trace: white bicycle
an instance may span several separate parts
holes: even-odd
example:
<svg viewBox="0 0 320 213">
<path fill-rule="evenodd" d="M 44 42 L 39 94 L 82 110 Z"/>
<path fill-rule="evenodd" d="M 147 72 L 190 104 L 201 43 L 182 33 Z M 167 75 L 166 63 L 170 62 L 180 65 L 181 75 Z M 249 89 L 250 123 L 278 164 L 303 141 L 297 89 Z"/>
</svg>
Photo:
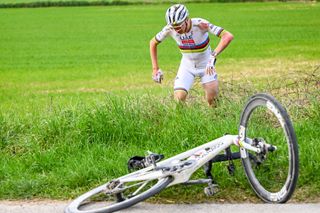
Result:
<svg viewBox="0 0 320 213">
<path fill-rule="evenodd" d="M 223 161 L 229 161 L 228 169 L 231 174 L 234 170 L 233 159 L 241 159 L 247 178 L 256 194 L 264 201 L 270 203 L 284 203 L 289 200 L 295 189 L 298 177 L 299 163 L 298 146 L 294 130 L 289 117 L 286 111 L 276 99 L 270 95 L 261 93 L 251 97 L 245 106 L 241 115 L 238 135 L 226 135 L 195 148 L 165 160 L 159 161 L 162 156 L 153 153 L 142 159 L 131 159 L 129 166 L 146 167 L 113 180 L 98 187 L 82 195 L 71 202 L 65 209 L 65 213 L 87 213 L 114 212 L 129 207 L 150 197 L 158 193 L 167 187 L 182 183 L 187 184 L 209 184 L 204 190 L 207 195 L 213 195 L 217 190 L 217 186 L 211 174 L 211 169 L 212 163 Z M 206 179 L 190 180 L 192 174 L 203 166 L 205 170 Z M 231 145 L 239 146 L 240 152 L 231 152 Z"/>
</svg>

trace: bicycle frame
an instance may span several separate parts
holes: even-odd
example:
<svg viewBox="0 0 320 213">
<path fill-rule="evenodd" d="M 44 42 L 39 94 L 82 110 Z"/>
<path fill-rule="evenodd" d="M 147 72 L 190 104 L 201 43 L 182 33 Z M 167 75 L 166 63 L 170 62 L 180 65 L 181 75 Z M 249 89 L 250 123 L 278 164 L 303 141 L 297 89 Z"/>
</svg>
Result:
<svg viewBox="0 0 320 213">
<path fill-rule="evenodd" d="M 175 179 L 167 186 L 170 186 L 181 183 L 187 182 L 190 178 L 193 173 L 221 152 L 232 145 L 240 146 L 242 150 L 247 149 L 257 152 L 261 151 L 255 147 L 251 146 L 252 140 L 248 138 L 246 138 L 245 142 L 241 140 L 241 136 L 235 135 L 226 135 L 216 139 L 192 149 L 162 161 L 156 164 L 129 174 L 116 180 L 122 182 L 142 181 L 147 180 L 160 179 L 171 175 Z M 241 151 L 241 157 L 246 157 L 245 152 Z M 240 134 L 243 130 L 240 130 Z"/>
<path fill-rule="evenodd" d="M 298 177 L 299 163 L 299 156 L 297 140 L 294 131 L 290 118 L 286 111 L 276 99 L 268 94 L 260 93 L 251 97 L 245 106 L 241 114 L 238 135 L 226 135 L 167 159 L 159 161 L 164 156 L 151 153 L 141 160 L 136 162 L 129 160 L 128 165 L 129 168 L 140 168 L 144 165 L 148 167 L 112 180 L 85 193 L 74 200 L 65 210 L 66 213 L 75 213 L 114 212 L 129 207 L 147 199 L 169 186 L 180 184 L 208 184 L 204 189 L 204 193 L 209 196 L 214 195 L 219 189 L 216 181 L 215 181 L 211 172 L 213 163 L 224 161 L 228 161 L 229 165 L 227 167 L 230 174 L 234 174 L 234 168 L 233 159 L 241 159 L 245 173 L 250 184 L 256 195 L 266 202 L 273 203 L 285 203 L 290 199 L 295 189 Z M 204 179 L 190 180 L 192 174 L 202 167 L 203 167 L 206 178 Z M 95 206 L 97 198 L 104 196 L 106 201 L 110 200 L 112 202 L 103 202 L 103 207 Z M 274 126 L 278 129 L 274 132 L 281 135 L 268 135 L 268 131 L 264 132 L 261 130 L 269 130 L 269 128 Z M 264 169 L 259 170 L 259 167 L 271 169 L 276 165 L 275 172 L 264 173 Z M 231 148 L 232 144 L 240 148 L 240 152 L 232 152 Z M 279 154 L 271 156 L 267 158 L 268 154 L 278 150 L 282 150 Z M 267 113 L 268 116 L 261 120 L 261 113 Z M 274 116 L 276 116 L 279 123 L 275 124 Z M 269 111 L 260 110 L 262 106 Z M 263 126 L 264 123 L 271 125 L 270 127 Z M 138 163 L 134 167 L 129 163 Z M 256 125 L 261 127 L 255 130 Z M 247 135 L 253 137 L 251 140 Z M 270 161 L 276 161 L 276 164 Z M 266 137 L 267 141 L 262 138 Z M 267 160 L 266 164 L 263 163 Z"/>
</svg>

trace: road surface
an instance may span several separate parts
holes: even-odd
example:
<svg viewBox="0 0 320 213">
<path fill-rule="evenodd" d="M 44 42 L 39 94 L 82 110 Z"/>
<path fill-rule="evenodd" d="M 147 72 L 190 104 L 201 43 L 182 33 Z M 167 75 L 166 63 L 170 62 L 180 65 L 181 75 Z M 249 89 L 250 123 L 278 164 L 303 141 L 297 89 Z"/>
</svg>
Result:
<svg viewBox="0 0 320 213">
<path fill-rule="evenodd" d="M 239 213 L 320 213 L 320 203 L 316 203 L 304 204 L 300 203 L 288 204 L 277 204 L 279 205 L 271 204 L 219 204 L 183 204 L 179 205 L 173 204 L 163 204 L 159 205 L 155 204 L 141 203 L 125 210 L 119 212 L 124 213 L 148 213 L 152 212 L 161 213 L 230 213 L 234 212 Z M 68 202 L 56 201 L 0 201 L 0 213 L 62 213 L 64 209 Z"/>
</svg>

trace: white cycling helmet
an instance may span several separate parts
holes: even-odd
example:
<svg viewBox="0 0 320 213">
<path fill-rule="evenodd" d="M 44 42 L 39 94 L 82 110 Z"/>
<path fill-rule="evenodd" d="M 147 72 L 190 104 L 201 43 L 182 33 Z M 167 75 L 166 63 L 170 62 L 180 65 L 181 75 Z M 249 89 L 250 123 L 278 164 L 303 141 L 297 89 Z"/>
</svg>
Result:
<svg viewBox="0 0 320 213">
<path fill-rule="evenodd" d="M 178 25 L 182 23 L 182 22 L 186 20 L 186 19 L 189 15 L 187 8 L 184 5 L 180 4 L 176 4 L 167 9 L 165 17 L 168 25 Z"/>
</svg>

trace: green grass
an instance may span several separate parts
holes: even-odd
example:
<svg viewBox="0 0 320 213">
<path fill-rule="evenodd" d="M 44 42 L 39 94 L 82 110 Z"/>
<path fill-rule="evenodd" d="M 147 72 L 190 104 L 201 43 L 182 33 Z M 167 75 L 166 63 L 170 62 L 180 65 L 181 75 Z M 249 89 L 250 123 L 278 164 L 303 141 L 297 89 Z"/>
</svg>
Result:
<svg viewBox="0 0 320 213">
<path fill-rule="evenodd" d="M 145 150 L 163 153 L 168 157 L 222 135 L 226 132 L 236 134 L 239 117 L 244 100 L 256 91 L 267 91 L 275 95 L 285 104 L 293 118 L 301 151 L 301 172 L 295 200 L 313 199 L 319 196 L 320 181 L 318 177 L 319 169 L 316 163 L 320 160 L 317 153 L 319 133 L 319 70 L 315 70 L 319 64 L 320 50 L 320 5 L 313 3 L 254 3 L 216 4 L 187 4 L 192 17 L 203 17 L 233 33 L 235 38 L 231 45 L 219 58 L 217 66 L 221 82 L 221 103 L 217 109 L 208 109 L 201 98 L 202 91 L 198 84 L 191 92 L 187 107 L 177 106 L 172 100 L 172 83 L 181 56 L 171 38 L 159 45 L 159 59 L 161 67 L 165 72 L 165 81 L 162 87 L 151 82 L 151 67 L 148 42 L 165 24 L 164 13 L 169 4 L 161 5 L 22 9 L 0 9 L 0 15 L 0 166 L 0 199 L 38 198 L 65 199 L 76 196 L 103 181 L 126 173 L 126 161 L 130 156 L 144 154 Z M 213 168 L 223 191 L 212 200 L 256 200 L 249 186 L 239 164 L 236 177 L 230 177 L 222 164 Z M 199 187 L 176 187 L 161 194 L 158 200 L 171 200 L 184 202 L 194 196 L 194 202 L 206 200 Z M 311 102 L 300 105 L 301 96 L 309 95 L 305 100 Z M 213 47 L 218 42 L 213 36 Z M 312 79 L 309 84 L 305 79 Z"/>
<path fill-rule="evenodd" d="M 54 108 L 45 115 L 29 117 L 24 120 L 12 120 L 13 115 L 1 116 L 1 148 L 2 152 L 1 165 L 1 186 L 0 195 L 1 199 L 34 198 L 46 198 L 65 199 L 71 196 L 75 196 L 108 179 L 117 177 L 126 173 L 126 162 L 131 155 L 143 155 L 145 150 L 150 150 L 164 154 L 168 157 L 201 144 L 206 141 L 219 137 L 227 131 L 235 135 L 243 101 L 232 104 L 222 101 L 217 109 L 210 109 L 200 102 L 195 102 L 190 106 L 182 107 L 169 100 L 162 104 L 153 96 L 138 97 L 126 97 L 122 98 L 110 96 L 103 102 L 91 107 L 79 105 L 72 109 Z M 294 118 L 300 146 L 301 167 L 298 192 L 306 188 L 319 188 L 319 177 L 315 174 L 319 170 L 316 163 L 318 156 L 316 152 L 319 146 L 316 140 L 320 135 L 313 132 L 318 125 L 319 114 L 314 113 L 308 122 Z M 229 176 L 225 167 L 227 164 L 215 165 L 214 172 L 223 192 L 213 199 L 237 200 L 241 201 L 250 200 L 256 200 L 246 180 L 240 165 L 238 163 L 235 177 Z M 200 191 L 202 187 L 174 187 L 174 195 L 170 189 L 158 199 L 169 199 L 181 202 L 188 200 L 196 192 L 192 190 Z M 315 191 L 309 195 L 305 193 L 295 199 L 297 200 L 311 199 L 318 196 L 318 192 Z M 199 202 L 207 199 L 199 192 L 196 200 L 191 199 L 191 202 Z M 236 187 L 239 193 L 231 193 Z M 319 111 L 319 105 L 315 105 L 315 110 Z M 314 159 L 314 163 L 310 165 L 310 159 Z M 181 196 L 173 196 L 181 192 Z"/>
<path fill-rule="evenodd" d="M 135 5 L 150 4 L 179 3 L 190 3 L 194 2 L 198 3 L 209 2 L 216 2 L 221 0 L 182 0 L 178 1 L 162 0 L 13 0 L 15 1 L 9 0 L 0 0 L 0 8 L 24 8 L 47 7 L 64 7 L 69 6 L 67 7 L 74 6 L 99 6 L 122 5 Z M 239 2 L 239 0 L 231 0 L 231 2 L 235 2 Z M 230 2 L 230 0 L 228 0 L 224 2 Z M 247 1 L 253 1 L 249 0 Z"/>
<path fill-rule="evenodd" d="M 156 88 L 150 79 L 151 68 L 148 46 L 149 41 L 162 27 L 165 23 L 163 15 L 168 5 L 142 6 L 72 8 L 18 9 L 1 10 L 0 19 L 1 28 L 0 45 L 1 50 L 0 61 L 0 100 L 4 111 L 29 102 L 42 106 L 51 101 L 51 96 L 68 101 L 76 94 L 82 97 L 92 97 L 91 93 L 100 93 L 106 91 L 119 92 L 133 88 Z M 224 27 L 235 35 L 235 39 L 227 51 L 222 54 L 217 65 L 222 77 L 231 73 L 247 72 L 254 69 L 256 76 L 278 63 L 288 64 L 290 68 L 300 68 L 301 61 L 313 65 L 318 62 L 320 45 L 319 18 L 319 4 L 294 4 L 273 3 L 271 4 L 189 4 L 191 16 L 207 18 L 216 24 Z M 174 73 L 178 66 L 180 55 L 173 41 L 169 39 L 159 47 L 160 64 L 163 70 L 167 71 L 167 79 L 173 79 Z M 237 19 L 231 17 L 237 11 Z M 265 64 L 265 60 L 269 60 L 270 67 Z M 218 41 L 213 38 L 213 45 Z M 11 105 L 17 101 L 21 104 Z M 279 70 L 280 73 L 288 70 Z M 166 87 L 171 90 L 171 85 Z"/>
<path fill-rule="evenodd" d="M 22 3 L 26 3 L 43 2 L 85 2 L 95 2 L 100 1 L 98 0 L 0 0 L 0 4 L 3 3 L 15 3 L 13 4 Z M 161 1 L 155 0 L 136 0 L 120 0 L 121 3 L 121 1 L 124 2 L 159 2 Z M 100 0 L 102 2 L 114 2 L 114 0 Z M 183 3 L 183 0 L 182 1 Z"/>
</svg>

